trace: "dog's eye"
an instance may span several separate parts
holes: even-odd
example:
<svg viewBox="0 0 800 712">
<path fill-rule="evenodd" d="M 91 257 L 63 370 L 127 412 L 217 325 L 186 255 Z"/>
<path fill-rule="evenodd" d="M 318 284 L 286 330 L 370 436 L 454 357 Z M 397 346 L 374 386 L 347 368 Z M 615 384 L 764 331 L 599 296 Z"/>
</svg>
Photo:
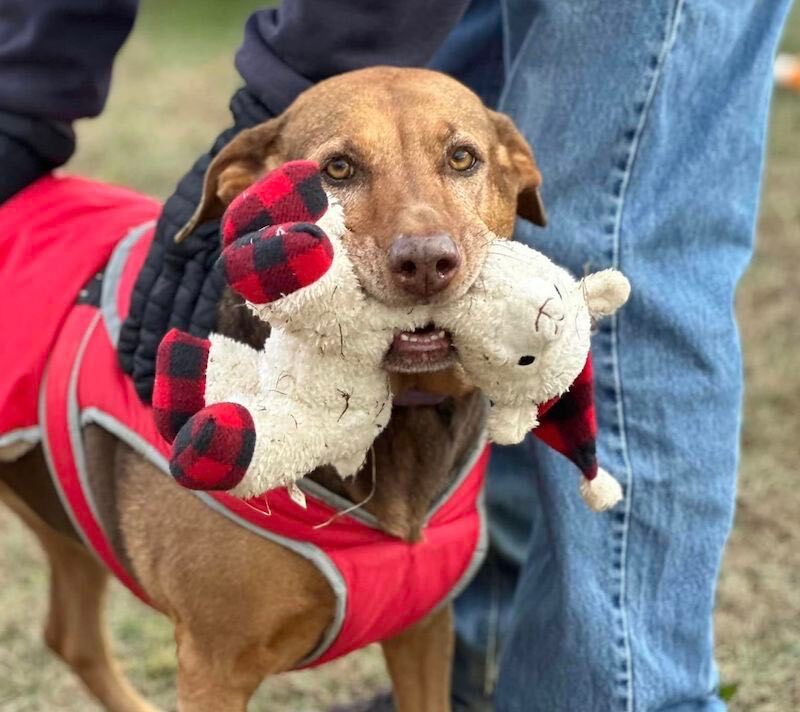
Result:
<svg viewBox="0 0 800 712">
<path fill-rule="evenodd" d="M 448 161 L 451 168 L 456 171 L 461 172 L 469 170 L 476 164 L 477 160 L 474 154 L 468 149 L 464 147 L 459 147 L 451 152 Z"/>
<path fill-rule="evenodd" d="M 535 356 L 531 355 L 527 355 L 520 357 L 517 365 L 524 366 L 531 365 L 535 360 Z"/>
<path fill-rule="evenodd" d="M 339 181 L 346 180 L 353 177 L 355 170 L 351 163 L 346 159 L 342 157 L 335 157 L 326 164 L 324 170 L 329 178 Z"/>
</svg>

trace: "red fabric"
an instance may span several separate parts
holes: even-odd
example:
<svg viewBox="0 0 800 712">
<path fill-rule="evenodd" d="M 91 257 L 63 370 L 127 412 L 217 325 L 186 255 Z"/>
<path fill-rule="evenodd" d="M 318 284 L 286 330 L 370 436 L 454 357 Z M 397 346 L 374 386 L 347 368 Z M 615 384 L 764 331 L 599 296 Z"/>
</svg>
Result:
<svg viewBox="0 0 800 712">
<path fill-rule="evenodd" d="M 75 443 L 74 432 L 70 427 L 71 407 L 72 365 L 80 359 L 87 335 L 91 334 L 95 343 L 104 333 L 97 309 L 87 306 L 77 306 L 68 316 L 53 351 L 43 383 L 44 394 L 43 423 L 43 442 L 50 464 L 57 476 L 56 483 L 61 493 L 62 499 L 85 542 L 125 586 L 144 602 L 149 603 L 145 594 L 136 581 L 120 563 L 94 512 L 92 503 L 83 486 L 76 458 L 80 443 Z M 115 387 L 123 378 L 117 366 L 115 351 L 108 350 L 113 368 L 101 370 L 98 363 L 90 357 L 82 362 L 92 364 L 92 369 L 81 369 L 77 389 L 88 381 L 92 386 L 102 389 Z M 87 352 L 92 345 L 90 340 Z"/>
<path fill-rule="evenodd" d="M 158 202 L 125 189 L 75 177 L 49 176 L 39 180 L 0 206 L 0 282 L 3 300 L 0 315 L 0 434 L 37 424 L 37 398 L 46 360 L 56 337 L 80 290 L 94 274 L 105 265 L 114 246 L 130 228 L 156 217 L 160 209 Z"/>
<path fill-rule="evenodd" d="M 422 618 L 434 608 L 465 572 L 480 537 L 480 523 L 477 505 L 489 459 L 489 448 L 486 447 L 461 486 L 435 514 L 422 532 L 422 541 L 410 544 L 344 516 L 329 521 L 335 512 L 322 502 L 309 497 L 307 511 L 297 506 L 283 489 L 246 501 L 222 495 L 214 496 L 229 509 L 248 521 L 290 538 L 311 542 L 325 551 L 347 581 L 348 596 L 344 627 L 334 644 L 314 665 L 334 659 L 368 643 L 387 638 Z"/>
<path fill-rule="evenodd" d="M 220 493 L 209 493 L 219 504 L 245 522 L 278 535 L 319 547 L 333 563 L 344 578 L 347 594 L 344 625 L 332 646 L 313 665 L 328 661 L 371 643 L 391 636 L 429 613 L 446 595 L 466 571 L 480 538 L 479 497 L 489 456 L 487 447 L 462 485 L 434 516 L 424 530 L 422 542 L 408 544 L 345 515 L 332 519 L 336 513 L 334 509 L 309 495 L 306 511 L 292 501 L 284 489 L 245 501 Z M 81 410 L 90 407 L 96 408 L 121 422 L 165 456 L 169 456 L 170 446 L 157 432 L 151 409 L 140 402 L 130 381 L 117 367 L 116 356 L 100 321 L 87 345 L 78 383 L 78 394 Z M 87 524 L 92 545 L 126 585 L 137 593 L 138 588 L 105 554 L 109 549 L 102 531 L 91 519 L 91 513 L 84 508 L 79 511 L 82 523 Z M 82 495 L 77 477 L 66 478 L 74 499 L 80 500 Z M 63 433 L 58 440 L 62 448 L 66 437 Z M 67 463 L 58 473 L 70 472 Z"/>
</svg>

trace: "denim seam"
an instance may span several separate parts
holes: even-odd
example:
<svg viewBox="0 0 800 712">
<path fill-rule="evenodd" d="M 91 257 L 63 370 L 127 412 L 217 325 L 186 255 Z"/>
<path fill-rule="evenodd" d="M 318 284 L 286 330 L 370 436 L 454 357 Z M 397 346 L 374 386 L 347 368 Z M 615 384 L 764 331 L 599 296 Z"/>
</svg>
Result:
<svg viewBox="0 0 800 712">
<path fill-rule="evenodd" d="M 513 84 L 513 79 L 529 46 L 533 43 L 534 33 L 529 29 L 514 58 L 510 57 L 510 32 L 508 26 L 508 21 L 504 26 L 504 61 L 511 63 L 506 68 L 506 77 L 503 88 L 497 102 L 498 110 L 502 111 L 508 95 Z M 506 20 L 508 16 L 506 12 Z"/>
<path fill-rule="evenodd" d="M 620 539 L 620 548 L 615 563 L 619 573 L 617 606 L 621 631 L 621 651 L 623 656 L 619 680 L 625 685 L 621 708 L 625 712 L 634 712 L 633 665 L 630 638 L 630 626 L 627 608 L 627 580 L 628 546 L 633 494 L 633 471 L 628 444 L 623 397 L 623 390 L 619 354 L 619 319 L 615 314 L 610 321 L 609 331 L 611 346 L 610 363 L 613 373 L 620 450 L 625 470 L 625 491 L 624 510 L 615 521 L 614 539 Z M 675 42 L 685 0 L 676 0 L 666 26 L 660 50 L 656 56 L 645 98 L 639 110 L 639 119 L 630 139 L 627 149 L 627 155 L 617 193 L 612 233 L 612 266 L 619 269 L 621 245 L 621 229 L 627 191 L 642 137 L 667 57 Z"/>
<path fill-rule="evenodd" d="M 502 36 L 502 51 L 503 65 L 505 77 L 504 85 L 507 85 L 511 70 L 510 45 L 509 13 L 506 1 L 501 1 L 500 6 L 501 14 Z M 501 95 L 498 99 L 498 108 L 502 97 L 502 93 L 505 87 L 501 91 Z"/>
<path fill-rule="evenodd" d="M 499 615 L 500 605 L 498 589 L 498 581 L 497 562 L 492 558 L 490 569 L 490 605 L 487 623 L 486 658 L 483 693 L 487 697 L 493 694 L 497 679 L 499 666 Z"/>
</svg>

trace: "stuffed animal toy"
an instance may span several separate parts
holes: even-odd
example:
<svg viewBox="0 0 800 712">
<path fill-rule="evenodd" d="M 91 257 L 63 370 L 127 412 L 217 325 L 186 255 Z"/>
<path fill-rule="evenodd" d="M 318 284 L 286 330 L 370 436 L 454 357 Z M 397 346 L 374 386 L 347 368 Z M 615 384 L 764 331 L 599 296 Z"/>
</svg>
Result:
<svg viewBox="0 0 800 712">
<path fill-rule="evenodd" d="M 521 244 L 498 239 L 490 247 L 481 275 L 465 296 L 445 306 L 392 309 L 364 295 L 340 239 L 344 232 L 341 207 L 327 202 L 315 163 L 294 161 L 265 177 L 239 196 L 226 211 L 222 225 L 224 247 L 219 263 L 230 286 L 244 298 L 252 311 L 271 325 L 272 331 L 262 352 L 214 333 L 208 342 L 173 329 L 159 348 L 153 405 L 159 430 L 173 443 L 171 473 L 182 485 L 196 489 L 221 489 L 244 498 L 284 485 L 303 503 L 295 481 L 322 464 L 331 464 L 343 478 L 358 472 L 374 439 L 388 423 L 393 402 L 388 377 L 381 365 L 397 331 L 409 331 L 434 323 L 450 332 L 466 376 L 489 397 L 488 438 L 500 443 L 517 443 L 530 431 L 575 461 L 584 474 L 582 493 L 589 506 L 599 511 L 614 505 L 622 496 L 620 485 L 597 466 L 594 454 L 596 427 L 592 403 L 589 334 L 592 319 L 610 314 L 627 299 L 628 283 L 620 273 L 607 270 L 578 281 L 537 252 Z"/>
<path fill-rule="evenodd" d="M 360 468 L 372 443 L 388 422 L 392 411 L 388 373 L 379 367 L 397 330 L 415 330 L 430 321 L 424 310 L 391 309 L 365 297 L 339 239 L 344 230 L 340 206 L 327 203 L 316 163 L 293 161 L 242 193 L 226 212 L 222 222 L 223 249 L 219 263 L 230 286 L 245 299 L 255 314 L 272 326 L 270 336 L 261 352 L 217 333 L 205 341 L 175 330 L 168 333 L 159 349 L 153 402 L 159 430 L 169 439 L 174 437 L 171 473 L 186 487 L 204 489 L 230 489 L 233 495 L 246 498 L 280 486 L 287 486 L 296 498 L 303 497 L 294 485 L 303 475 L 324 464 L 332 465 L 342 477 L 354 475 Z"/>
</svg>

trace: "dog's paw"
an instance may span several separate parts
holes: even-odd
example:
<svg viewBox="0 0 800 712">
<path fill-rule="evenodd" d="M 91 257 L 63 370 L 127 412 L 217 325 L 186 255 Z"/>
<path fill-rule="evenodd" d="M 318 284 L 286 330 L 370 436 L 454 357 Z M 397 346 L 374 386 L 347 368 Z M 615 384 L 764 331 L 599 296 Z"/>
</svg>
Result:
<svg viewBox="0 0 800 712">
<path fill-rule="evenodd" d="M 170 472 L 177 482 L 187 488 L 197 490 L 229 490 L 239 484 L 244 477 L 253 455 L 255 446 L 255 428 L 251 414 L 244 406 L 233 403 L 218 403 L 205 408 L 190 418 L 180 430 L 173 444 L 170 462 Z"/>
<path fill-rule="evenodd" d="M 267 228 L 240 238 L 224 249 L 220 257 L 227 282 L 239 294 L 253 304 L 268 304 L 314 283 L 327 272 L 333 261 L 333 247 L 327 235 L 318 226 L 307 223 L 292 223 Z"/>
<path fill-rule="evenodd" d="M 156 359 L 156 370 L 152 402 L 155 423 L 160 434 L 167 440 L 171 442 L 190 417 L 202 409 L 205 404 L 206 373 L 210 349 L 209 340 L 196 337 L 177 329 L 171 329 L 162 340 L 158 348 Z"/>
<path fill-rule="evenodd" d="M 325 213 L 328 203 L 321 181 L 318 164 L 311 161 L 292 161 L 269 173 L 244 191 L 232 201 L 222 218 L 221 230 L 223 242 L 225 246 L 246 235 L 266 227 L 295 222 L 314 223 Z"/>
</svg>

